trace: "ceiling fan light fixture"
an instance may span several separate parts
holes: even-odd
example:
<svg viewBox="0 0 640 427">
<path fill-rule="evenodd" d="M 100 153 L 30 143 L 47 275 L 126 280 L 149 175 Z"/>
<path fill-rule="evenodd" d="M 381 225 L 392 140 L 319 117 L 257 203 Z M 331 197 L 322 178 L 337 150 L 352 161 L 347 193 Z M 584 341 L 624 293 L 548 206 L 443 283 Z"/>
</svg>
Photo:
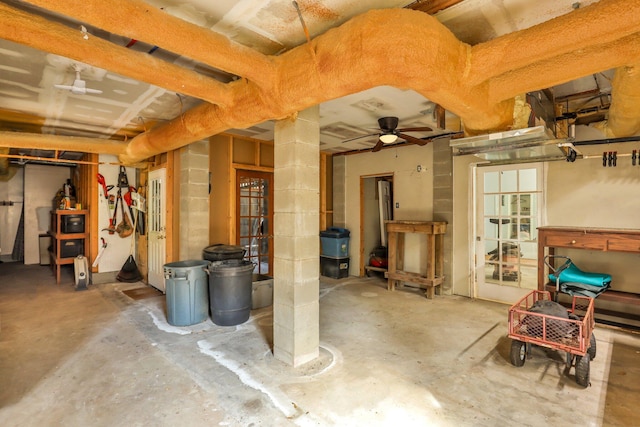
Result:
<svg viewBox="0 0 640 427">
<path fill-rule="evenodd" d="M 380 136 L 380 140 L 385 144 L 395 143 L 398 138 L 398 136 L 394 134 L 383 134 L 381 135 Z"/>
</svg>

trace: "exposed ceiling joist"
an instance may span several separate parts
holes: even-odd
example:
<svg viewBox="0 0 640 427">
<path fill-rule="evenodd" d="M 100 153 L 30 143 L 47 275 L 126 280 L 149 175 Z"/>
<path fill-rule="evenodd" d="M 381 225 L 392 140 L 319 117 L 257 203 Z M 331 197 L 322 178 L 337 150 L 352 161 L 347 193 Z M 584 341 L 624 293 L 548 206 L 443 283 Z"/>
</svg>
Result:
<svg viewBox="0 0 640 427">
<path fill-rule="evenodd" d="M 272 81 L 275 70 L 267 56 L 245 46 L 233 42 L 226 37 L 209 30 L 175 17 L 140 0 L 87 1 L 79 8 L 76 0 L 28 0 L 32 4 L 68 16 L 106 31 L 149 43 L 234 75 L 238 75 L 262 85 L 267 85 Z"/>
<path fill-rule="evenodd" d="M 104 139 L 65 136 L 65 137 L 43 134 L 26 133 L 6 132 L 0 131 L 0 147 L 13 148 L 50 149 L 54 146 L 56 150 L 67 151 L 79 151 L 85 153 L 120 155 L 126 150 L 127 143 Z"/>
<path fill-rule="evenodd" d="M 374 87 L 385 85 L 412 89 L 461 118 L 468 133 L 481 133 L 508 128 L 513 125 L 514 97 L 528 91 L 542 89 L 586 75 L 626 65 L 614 90 L 634 92 L 639 80 L 633 64 L 640 62 L 640 3 L 621 0 L 604 0 L 534 27 L 506 35 L 472 47 L 458 39 L 432 16 L 410 10 L 389 9 L 366 12 L 279 56 L 268 56 L 232 43 L 225 37 L 181 20 L 138 0 L 109 2 L 107 6 L 100 0 L 86 0 L 80 8 L 74 1 L 32 0 L 34 4 L 114 33 L 137 38 L 244 78 L 225 84 L 186 69 L 119 46 L 91 36 L 86 40 L 81 32 L 0 4 L 0 37 L 71 58 L 180 93 L 187 93 L 209 102 L 182 113 L 174 120 L 147 130 L 132 140 L 121 155 L 121 161 L 135 162 L 233 128 L 247 128 L 267 120 L 282 119 L 311 106 Z M 623 98 L 615 109 L 616 97 L 614 93 L 610 115 L 616 110 L 625 122 L 614 127 L 628 133 L 640 120 L 628 112 L 633 110 L 632 97 Z M 391 57 L 398 66 L 381 68 Z M 612 124 L 606 131 L 617 134 Z M 621 22 L 618 29 L 611 22 Z M 121 13 L 124 19 L 113 19 Z"/>
<path fill-rule="evenodd" d="M 0 3 L 0 37 L 8 40 L 95 66 L 160 87 L 179 93 L 189 95 L 217 105 L 228 105 L 232 102 L 230 86 L 186 68 L 156 58 L 145 53 L 133 51 L 93 36 L 86 35 L 78 29 L 74 29 L 60 24 Z M 110 3 L 103 3 L 111 7 Z"/>
</svg>

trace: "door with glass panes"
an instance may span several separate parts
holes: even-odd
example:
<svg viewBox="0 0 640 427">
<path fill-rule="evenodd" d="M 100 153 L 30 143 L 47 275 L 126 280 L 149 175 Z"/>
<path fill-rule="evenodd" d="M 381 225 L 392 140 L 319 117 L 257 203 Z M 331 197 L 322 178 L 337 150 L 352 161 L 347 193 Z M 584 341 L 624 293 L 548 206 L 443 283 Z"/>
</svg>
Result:
<svg viewBox="0 0 640 427">
<path fill-rule="evenodd" d="M 543 166 L 540 162 L 532 164 L 480 167 L 476 169 L 476 261 L 476 297 L 508 303 L 512 303 L 533 289 L 537 289 L 537 228 L 541 222 L 543 194 Z"/>
<path fill-rule="evenodd" d="M 272 275 L 273 255 L 273 174 L 268 172 L 237 170 L 237 199 L 236 208 L 237 216 L 236 243 L 246 250 L 245 258 L 254 263 L 254 273 Z"/>
</svg>

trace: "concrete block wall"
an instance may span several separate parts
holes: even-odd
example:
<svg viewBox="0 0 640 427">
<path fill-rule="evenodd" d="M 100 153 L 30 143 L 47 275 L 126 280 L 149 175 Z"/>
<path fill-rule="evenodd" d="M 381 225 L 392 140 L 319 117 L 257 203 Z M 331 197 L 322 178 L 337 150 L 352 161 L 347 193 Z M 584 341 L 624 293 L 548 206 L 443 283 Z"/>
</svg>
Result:
<svg viewBox="0 0 640 427">
<path fill-rule="evenodd" d="M 450 294 L 452 286 L 451 280 L 452 276 L 453 236 L 453 161 L 452 154 L 448 139 L 444 140 L 437 140 L 432 143 L 433 149 L 433 221 L 446 221 L 448 224 L 443 244 L 444 262 L 444 270 L 445 280 L 442 286 L 444 293 Z"/>
<path fill-rule="evenodd" d="M 179 207 L 180 229 L 179 260 L 202 259 L 202 249 L 209 245 L 209 144 L 206 140 L 193 143 L 184 147 L 180 151 L 180 175 Z"/>
</svg>

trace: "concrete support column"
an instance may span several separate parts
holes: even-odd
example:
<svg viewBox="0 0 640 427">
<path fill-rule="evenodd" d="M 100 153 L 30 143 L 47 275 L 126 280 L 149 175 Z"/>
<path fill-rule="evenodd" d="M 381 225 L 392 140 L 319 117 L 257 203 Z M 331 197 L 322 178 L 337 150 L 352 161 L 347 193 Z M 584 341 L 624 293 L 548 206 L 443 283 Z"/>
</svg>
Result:
<svg viewBox="0 0 640 427">
<path fill-rule="evenodd" d="M 434 171 L 433 186 L 433 200 L 434 198 L 433 217 L 434 221 L 445 221 L 448 223 L 446 232 L 443 239 L 444 274 L 445 278 L 442 288 L 444 294 L 452 294 L 452 282 L 453 230 L 453 159 L 451 149 L 449 146 L 449 139 L 443 139 L 432 142 L 433 150 L 433 167 Z"/>
<path fill-rule="evenodd" d="M 319 155 L 319 107 L 315 106 L 299 113 L 296 120 L 281 120 L 275 125 L 274 216 L 274 354 L 276 358 L 295 367 L 317 358 L 319 354 Z"/>
<path fill-rule="evenodd" d="M 180 181 L 179 217 L 180 221 L 180 237 L 178 258 L 182 260 L 193 259 L 201 259 L 203 248 L 209 245 L 208 237 L 209 233 L 209 196 L 208 192 L 209 186 L 209 148 L 208 141 L 199 141 L 183 147 L 180 151 L 179 173 Z"/>
</svg>

